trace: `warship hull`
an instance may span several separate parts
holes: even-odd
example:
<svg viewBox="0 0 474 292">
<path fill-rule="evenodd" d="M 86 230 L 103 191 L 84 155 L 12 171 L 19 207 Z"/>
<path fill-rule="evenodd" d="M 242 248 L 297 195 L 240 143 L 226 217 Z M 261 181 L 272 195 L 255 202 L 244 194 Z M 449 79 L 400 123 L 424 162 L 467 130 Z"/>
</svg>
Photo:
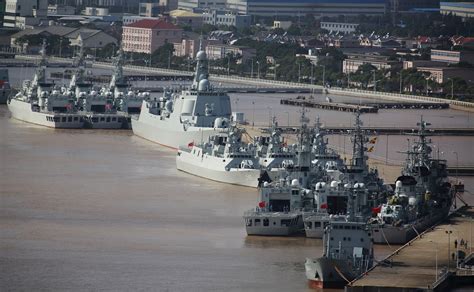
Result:
<svg viewBox="0 0 474 292">
<path fill-rule="evenodd" d="M 245 213 L 244 217 L 246 224 L 246 229 L 247 235 L 274 236 L 288 236 L 303 233 L 304 227 L 301 213 L 283 212 L 256 212 L 252 211 Z"/>
<path fill-rule="evenodd" d="M 184 172 L 208 179 L 220 182 L 256 188 L 258 185 L 258 181 L 261 171 L 258 169 L 250 169 L 232 168 L 228 170 L 225 170 L 225 165 L 220 163 L 222 159 L 215 157 L 210 157 L 206 155 L 199 157 L 185 151 L 179 150 L 176 159 L 177 169 Z M 219 159 L 219 162 L 215 161 Z"/>
<path fill-rule="evenodd" d="M 430 228 L 439 222 L 445 219 L 449 214 L 450 208 L 446 207 L 446 208 L 441 209 L 428 216 L 423 217 L 412 223 L 397 227 L 398 226 L 387 225 L 379 226 L 381 227 L 372 226 L 374 243 L 383 244 L 404 244 L 414 238 L 420 233 Z"/>
<path fill-rule="evenodd" d="M 116 114 L 99 113 L 89 114 L 86 113 L 85 116 L 86 117 L 85 122 L 85 127 L 93 129 L 119 129 L 124 127 L 124 120 L 123 122 L 124 117 L 122 115 Z"/>
<path fill-rule="evenodd" d="M 84 119 L 83 115 L 77 114 L 47 112 L 33 111 L 30 103 L 22 101 L 15 99 L 11 99 L 8 104 L 8 107 L 11 113 L 13 118 L 26 122 L 47 127 L 54 128 L 83 128 L 84 124 Z"/>
<path fill-rule="evenodd" d="M 160 116 L 157 116 L 145 118 L 144 115 L 151 115 L 142 110 L 139 118 L 137 119 L 132 118 L 132 129 L 134 134 L 145 139 L 170 148 L 176 149 L 180 146 L 185 146 L 192 142 L 207 141 L 210 136 L 216 135 L 222 131 L 222 129 L 212 128 L 189 127 L 186 131 L 182 125 L 177 125 L 173 123 L 164 122 L 160 120 Z"/>
<path fill-rule="evenodd" d="M 305 270 L 308 281 L 308 287 L 319 289 L 328 288 L 343 288 L 348 282 L 354 280 L 358 275 L 349 267 L 349 260 L 331 259 L 322 257 L 317 259 L 306 259 L 305 266 Z"/>
</svg>

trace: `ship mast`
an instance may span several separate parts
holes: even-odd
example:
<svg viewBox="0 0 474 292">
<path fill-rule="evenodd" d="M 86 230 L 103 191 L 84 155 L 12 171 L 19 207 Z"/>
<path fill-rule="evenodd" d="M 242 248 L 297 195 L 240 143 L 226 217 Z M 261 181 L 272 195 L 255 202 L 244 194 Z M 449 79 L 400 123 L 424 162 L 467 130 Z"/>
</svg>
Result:
<svg viewBox="0 0 474 292">
<path fill-rule="evenodd" d="M 356 117 L 354 125 L 354 133 L 352 138 L 353 144 L 353 149 L 352 153 L 353 153 L 351 160 L 351 165 L 350 165 L 352 169 L 362 169 L 364 170 L 368 168 L 367 161 L 368 157 L 365 153 L 366 149 L 365 144 L 369 141 L 365 134 L 362 128 L 363 123 L 360 117 L 360 111 L 358 108 L 355 114 Z"/>
<path fill-rule="evenodd" d="M 199 83 L 201 80 L 208 79 L 208 63 L 207 56 L 205 52 L 202 48 L 202 38 L 200 41 L 199 50 L 196 55 L 197 62 L 193 81 L 192 85 L 192 89 L 197 90 L 199 86 Z"/>
<path fill-rule="evenodd" d="M 124 59 L 124 55 L 123 50 L 121 45 L 118 51 L 117 50 L 117 55 L 113 59 L 113 64 L 114 68 L 112 77 L 109 86 L 109 90 L 111 91 L 115 88 L 116 84 L 124 84 L 126 83 L 124 79 L 123 71 Z"/>
</svg>

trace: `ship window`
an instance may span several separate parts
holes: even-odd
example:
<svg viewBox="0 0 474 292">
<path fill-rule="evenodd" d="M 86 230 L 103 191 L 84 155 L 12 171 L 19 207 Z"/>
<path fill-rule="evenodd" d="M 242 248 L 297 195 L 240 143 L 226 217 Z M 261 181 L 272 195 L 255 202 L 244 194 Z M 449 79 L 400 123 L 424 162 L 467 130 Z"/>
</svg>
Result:
<svg viewBox="0 0 474 292">
<path fill-rule="evenodd" d="M 96 122 L 95 123 L 99 121 L 98 117 L 93 117 L 92 120 L 92 122 Z"/>
<path fill-rule="evenodd" d="M 115 122 L 116 121 L 116 117 L 112 117 L 112 121 Z"/>
<path fill-rule="evenodd" d="M 72 122 L 72 117 L 68 117 L 68 122 Z"/>
<path fill-rule="evenodd" d="M 349 226 L 345 226 L 344 229 L 351 229 L 351 227 Z"/>
<path fill-rule="evenodd" d="M 298 195 L 299 194 L 298 190 L 292 190 L 292 195 Z"/>
<path fill-rule="evenodd" d="M 291 221 L 293 220 L 289 219 L 282 219 L 281 222 L 281 226 L 283 226 L 290 227 L 291 225 Z"/>
<path fill-rule="evenodd" d="M 269 220 L 270 219 L 267 218 L 263 219 L 263 226 L 269 226 Z"/>
<path fill-rule="evenodd" d="M 330 240 L 334 240 L 334 238 L 332 237 L 330 237 Z"/>
<path fill-rule="evenodd" d="M 364 239 L 362 238 L 359 240 L 362 242 L 364 242 Z"/>
<path fill-rule="evenodd" d="M 252 226 L 252 219 L 247 219 L 246 222 L 247 227 L 248 226 Z"/>
<path fill-rule="evenodd" d="M 78 117 L 74 117 L 74 121 L 78 121 L 79 120 Z"/>
<path fill-rule="evenodd" d="M 255 219 L 255 226 L 260 226 L 260 219 Z"/>
<path fill-rule="evenodd" d="M 346 237 L 343 237 L 343 241 L 346 241 Z"/>
<path fill-rule="evenodd" d="M 312 229 L 312 222 L 307 222 L 306 225 L 308 229 Z"/>
<path fill-rule="evenodd" d="M 66 117 L 62 117 L 62 122 L 66 122 Z"/>
<path fill-rule="evenodd" d="M 321 226 L 321 222 L 314 222 L 314 227 L 316 228 L 320 228 Z"/>
<path fill-rule="evenodd" d="M 110 122 L 110 117 L 107 117 L 106 122 Z"/>
<path fill-rule="evenodd" d="M 101 122 L 105 121 L 105 119 L 106 118 L 102 117 L 100 119 Z"/>
<path fill-rule="evenodd" d="M 351 241 L 351 238 L 349 237 L 346 239 L 349 241 Z"/>
<path fill-rule="evenodd" d="M 58 117 L 54 117 L 53 120 L 55 122 L 59 122 L 60 120 L 60 118 Z"/>
<path fill-rule="evenodd" d="M 371 236 L 371 233 L 368 233 L 368 236 Z"/>
</svg>

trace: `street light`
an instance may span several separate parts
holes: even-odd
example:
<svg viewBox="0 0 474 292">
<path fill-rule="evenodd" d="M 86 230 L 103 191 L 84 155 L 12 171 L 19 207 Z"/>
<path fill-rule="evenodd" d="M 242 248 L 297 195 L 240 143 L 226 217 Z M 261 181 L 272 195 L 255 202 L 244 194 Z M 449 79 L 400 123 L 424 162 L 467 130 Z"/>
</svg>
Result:
<svg viewBox="0 0 474 292">
<path fill-rule="evenodd" d="M 451 259 L 450 246 L 451 242 L 450 241 L 450 235 L 452 234 L 452 230 L 445 230 L 445 233 L 448 234 L 448 272 L 450 268 L 450 257 Z"/>
<path fill-rule="evenodd" d="M 399 75 L 400 73 L 400 86 L 399 93 L 402 94 L 402 90 L 403 78 L 402 79 L 403 73 L 402 75 L 403 71 L 400 71 Z"/>
<path fill-rule="evenodd" d="M 249 77 L 253 78 L 254 72 L 254 61 L 252 57 L 251 62 L 251 76 Z"/>
<path fill-rule="evenodd" d="M 257 78 L 260 79 L 260 63 L 257 59 L 256 64 L 257 62 Z"/>
<path fill-rule="evenodd" d="M 436 272 L 435 280 L 438 281 L 438 243 L 435 241 L 430 240 L 429 242 L 431 242 L 435 244 L 436 245 L 435 262 L 435 274 Z"/>
<path fill-rule="evenodd" d="M 451 81 L 451 99 L 454 99 L 454 82 L 452 78 L 449 78 L 447 79 Z"/>
<path fill-rule="evenodd" d="M 315 84 L 314 83 L 314 65 L 311 61 L 311 85 Z"/>
<path fill-rule="evenodd" d="M 302 82 L 301 81 L 301 62 L 298 62 L 298 83 Z"/>
<path fill-rule="evenodd" d="M 253 110 L 252 115 L 252 128 L 254 127 L 255 115 L 255 101 L 252 101 Z"/>
</svg>

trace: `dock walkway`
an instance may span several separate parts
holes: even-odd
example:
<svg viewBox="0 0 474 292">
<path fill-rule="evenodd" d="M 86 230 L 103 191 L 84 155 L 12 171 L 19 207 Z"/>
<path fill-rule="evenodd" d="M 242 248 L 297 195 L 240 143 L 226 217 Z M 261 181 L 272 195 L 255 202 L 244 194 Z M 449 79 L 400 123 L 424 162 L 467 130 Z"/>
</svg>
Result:
<svg viewBox="0 0 474 292">
<path fill-rule="evenodd" d="M 447 291 L 456 274 L 456 263 L 452 256 L 456 253 L 455 240 L 457 241 L 457 249 L 467 254 L 472 253 L 473 244 L 472 240 L 474 207 L 463 207 L 457 212 L 451 215 L 447 221 L 429 230 L 397 250 L 370 270 L 365 275 L 346 286 L 345 292 L 400 291 Z M 465 269 L 462 276 L 474 277 L 474 270 L 467 271 L 468 276 Z M 461 239 L 468 240 L 467 248 L 460 246 Z M 448 273 L 448 263 L 450 268 Z"/>
</svg>

